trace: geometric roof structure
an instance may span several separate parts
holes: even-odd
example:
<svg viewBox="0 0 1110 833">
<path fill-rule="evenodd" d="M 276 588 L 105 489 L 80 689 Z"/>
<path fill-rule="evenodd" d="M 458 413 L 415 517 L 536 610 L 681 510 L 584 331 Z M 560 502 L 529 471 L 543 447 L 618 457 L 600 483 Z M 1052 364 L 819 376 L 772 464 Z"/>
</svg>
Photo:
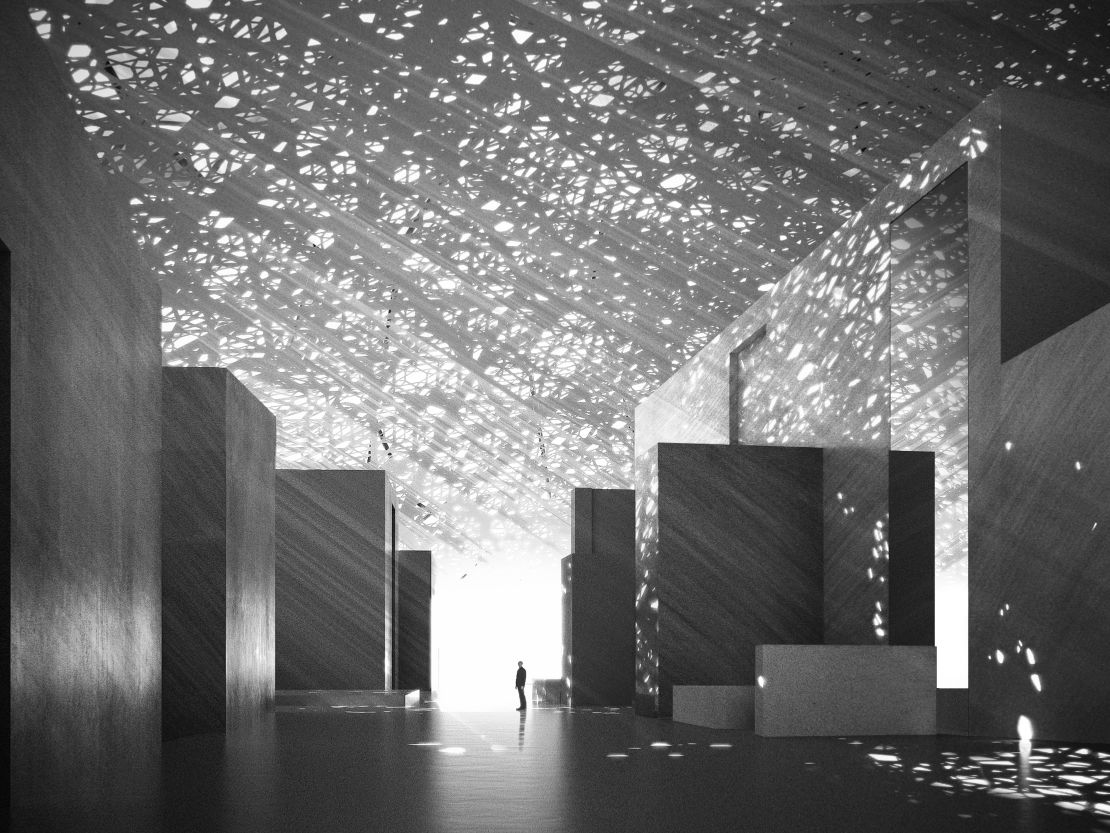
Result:
<svg viewBox="0 0 1110 833">
<path fill-rule="evenodd" d="M 99 159 L 129 202 L 134 237 L 162 287 L 164 363 L 227 366 L 278 418 L 278 466 L 385 468 L 397 483 L 403 538 L 409 547 L 431 546 L 449 579 L 487 561 L 558 557 L 569 551 L 568 514 L 572 486 L 632 487 L 634 406 L 998 85 L 1107 99 L 1110 92 L 1110 9 L 1104 0 L 837 3 L 826 0 L 558 0 L 301 0 L 35 0 L 30 17 L 64 74 L 77 115 Z"/>
</svg>

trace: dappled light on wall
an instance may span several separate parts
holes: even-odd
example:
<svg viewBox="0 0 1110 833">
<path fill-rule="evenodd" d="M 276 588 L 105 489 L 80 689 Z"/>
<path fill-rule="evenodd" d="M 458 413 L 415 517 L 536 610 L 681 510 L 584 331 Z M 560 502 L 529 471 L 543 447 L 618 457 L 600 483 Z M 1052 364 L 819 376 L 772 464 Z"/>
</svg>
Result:
<svg viewBox="0 0 1110 833">
<path fill-rule="evenodd" d="M 637 579 L 636 612 L 636 701 L 640 710 L 654 711 L 659 693 L 659 642 L 658 638 L 659 616 L 659 601 L 656 571 L 658 564 L 658 510 L 659 478 L 657 453 L 642 455 L 638 463 L 638 473 L 643 478 L 636 492 L 636 557 Z"/>
<path fill-rule="evenodd" d="M 936 456 L 937 567 L 947 568 L 967 558 L 968 312 L 968 236 L 967 165 L 954 172 L 893 222 L 890 231 L 891 267 L 891 446 L 899 450 L 932 450 Z"/>
</svg>

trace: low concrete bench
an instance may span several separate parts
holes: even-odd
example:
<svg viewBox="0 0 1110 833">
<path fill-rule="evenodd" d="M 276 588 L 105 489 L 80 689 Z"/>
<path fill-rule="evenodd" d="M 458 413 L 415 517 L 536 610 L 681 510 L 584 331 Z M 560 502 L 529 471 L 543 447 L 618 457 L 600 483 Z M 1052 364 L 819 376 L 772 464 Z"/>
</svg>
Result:
<svg viewBox="0 0 1110 833">
<path fill-rule="evenodd" d="M 275 695 L 275 706 L 281 709 L 297 709 L 318 710 L 332 708 L 367 708 L 380 707 L 403 708 L 417 708 L 420 703 L 420 690 L 276 690 Z"/>
<path fill-rule="evenodd" d="M 672 689 L 673 702 L 672 721 L 714 728 L 752 730 L 754 717 L 754 686 L 696 685 L 674 685 Z"/>
<path fill-rule="evenodd" d="M 766 736 L 909 735 L 936 734 L 936 648 L 931 646 L 789 645 L 761 645 L 756 647 L 756 685 L 754 715 L 755 734 Z"/>
</svg>

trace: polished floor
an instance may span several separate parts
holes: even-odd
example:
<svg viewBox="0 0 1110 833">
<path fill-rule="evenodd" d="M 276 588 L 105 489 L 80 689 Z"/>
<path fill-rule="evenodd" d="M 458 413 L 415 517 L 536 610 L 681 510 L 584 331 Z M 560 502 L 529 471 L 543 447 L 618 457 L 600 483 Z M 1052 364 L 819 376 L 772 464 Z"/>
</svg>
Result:
<svg viewBox="0 0 1110 833">
<path fill-rule="evenodd" d="M 1110 831 L 1110 749 L 1035 745 L 1023 755 L 1015 743 L 956 738 L 764 739 L 747 732 L 709 729 L 636 717 L 628 710 L 532 709 L 526 712 L 473 713 L 335 706 L 321 711 L 282 711 L 256 733 L 232 739 L 210 734 L 164 743 L 161 792 L 157 812 L 116 819 L 121 829 L 161 828 L 168 833 L 191 831 L 316 831 L 336 833 L 455 831 L 781 831 L 785 833 L 891 831 Z"/>
</svg>

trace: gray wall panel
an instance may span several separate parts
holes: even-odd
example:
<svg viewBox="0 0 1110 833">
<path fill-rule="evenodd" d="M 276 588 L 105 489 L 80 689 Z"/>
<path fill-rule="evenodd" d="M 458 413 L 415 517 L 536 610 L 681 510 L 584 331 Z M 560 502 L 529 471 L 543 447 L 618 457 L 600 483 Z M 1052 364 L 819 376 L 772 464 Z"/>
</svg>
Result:
<svg viewBox="0 0 1110 833">
<path fill-rule="evenodd" d="M 387 649 L 391 638 L 386 628 L 391 592 L 387 578 L 390 567 L 387 478 L 383 471 L 351 470 L 279 470 L 277 474 L 276 520 L 277 538 L 276 610 L 277 689 L 385 689 Z"/>
<path fill-rule="evenodd" d="M 1106 152 L 1106 137 L 1110 128 L 1110 111 L 1102 107 L 1077 107 L 1073 102 L 1044 96 L 1006 97 L 1003 112 L 1001 203 L 1003 245 L 1001 271 L 1001 356 L 1003 363 L 1110 301 L 1110 226 L 1107 222 L 1110 188 L 1110 160 Z"/>
<path fill-rule="evenodd" d="M 561 629 L 562 643 L 562 677 L 565 685 L 571 674 L 573 639 L 573 608 L 572 601 L 573 563 L 574 557 L 572 553 L 560 559 L 560 575 L 562 592 L 561 599 L 561 605 L 562 625 Z"/>
<path fill-rule="evenodd" d="M 395 687 L 404 690 L 417 689 L 423 691 L 431 691 L 431 613 L 433 586 L 432 567 L 432 553 L 428 550 L 400 550 L 397 554 L 397 568 L 396 575 L 398 604 L 396 625 L 398 637 L 397 676 Z"/>
<path fill-rule="evenodd" d="M 933 646 L 935 641 L 935 516 L 934 491 L 936 466 L 934 453 L 921 451 L 891 451 L 889 459 L 889 499 L 890 513 L 886 536 L 889 555 L 887 582 L 889 589 L 889 603 L 885 619 L 889 644 L 905 646 Z M 835 642 L 826 635 L 826 643 Z"/>
<path fill-rule="evenodd" d="M 937 732 L 936 649 L 932 646 L 793 645 L 760 645 L 755 652 L 759 683 L 755 688 L 754 719 L 755 734 L 768 737 L 807 736 L 932 735 Z"/>
<path fill-rule="evenodd" d="M 226 371 L 218 368 L 167 368 L 163 369 L 162 434 L 162 660 L 163 682 L 162 706 L 163 736 L 168 739 L 225 728 L 225 698 L 227 542 Z"/>
<path fill-rule="evenodd" d="M 883 611 L 889 610 L 889 588 L 887 583 L 888 453 L 884 448 L 825 448 L 823 455 L 824 641 L 831 644 L 886 644 L 889 639 Z"/>
<path fill-rule="evenodd" d="M 164 368 L 163 373 L 163 458 L 162 477 L 163 527 L 163 733 L 168 739 L 210 731 L 235 730 L 255 723 L 272 705 L 274 682 L 274 487 L 275 419 L 226 368 Z"/>
<path fill-rule="evenodd" d="M 879 524 L 889 513 L 886 450 L 891 447 L 891 367 L 905 352 L 892 353 L 889 230 L 891 222 L 991 142 L 998 130 L 988 105 L 981 106 L 942 137 L 900 178 L 886 187 L 809 255 L 783 274 L 767 274 L 771 288 L 635 408 L 636 490 L 650 504 L 652 473 L 646 450 L 656 443 L 726 443 L 733 437 L 747 444 L 825 447 L 828 463 L 824 496 L 826 547 L 826 639 L 875 645 L 888 639 L 873 622 L 877 604 L 888 609 L 887 588 L 871 554 Z M 950 412 L 934 408 L 930 397 L 947 396 L 947 377 L 936 373 L 910 405 L 910 415 L 924 414 L 922 434 L 934 435 L 952 420 Z M 956 507 L 954 521 L 962 528 L 945 539 L 946 549 L 935 554 L 938 566 L 963 562 L 966 523 Z M 730 354 L 746 344 L 737 374 L 743 386 L 742 404 L 732 395 L 736 379 L 730 379 Z M 641 562 L 655 532 L 638 529 Z M 648 656 L 651 632 L 641 633 L 638 656 Z M 938 474 L 937 488 L 951 491 L 953 487 Z M 649 515 L 638 509 L 638 523 L 651 523 Z"/>
<path fill-rule="evenodd" d="M 1110 309 L 1105 306 L 1052 334 L 1033 332 L 1026 350 L 1005 362 L 1004 331 L 1025 326 L 1012 320 L 1005 295 L 1026 293 L 1028 280 L 1047 281 L 1062 296 L 1077 288 L 1073 282 L 1054 280 L 1080 269 L 1107 281 L 1107 265 L 1084 259 L 1104 242 L 1110 215 L 1110 195 L 1097 158 L 1110 126 L 1110 111 L 1008 90 L 994 105 L 1003 132 L 999 148 L 971 164 L 969 172 L 971 215 L 969 506 L 970 633 L 969 666 L 970 734 L 1015 735 L 1019 716 L 1030 717 L 1036 738 L 1090 742 L 1110 742 L 1110 716 L 1102 706 L 1110 683 L 1105 658 L 1110 647 L 1110 618 L 1105 601 L 1110 590 L 1104 555 L 1110 549 L 1104 503 L 1110 488 L 1106 438 L 1110 433 L 1106 392 L 1110 389 Z M 1087 243 L 1072 250 L 1031 231 L 1031 210 L 1022 188 L 1041 199 L 1036 213 L 1052 227 L 1064 221 L 1073 227 L 1062 240 L 1088 233 Z M 1035 273 L 1023 272 L 1026 255 L 1041 265 Z M 1091 174 L 1074 160 L 1086 156 L 1094 167 Z M 1040 187 L 1056 177 L 1061 186 Z M 1036 303 L 1037 292 L 1028 293 L 1027 302 Z"/>
<path fill-rule="evenodd" d="M 658 487 L 657 535 L 653 563 L 644 564 L 642 548 L 639 568 L 654 575 L 654 585 L 640 592 L 647 601 L 637 606 L 637 629 L 642 632 L 654 627 L 650 617 L 641 616 L 657 600 L 653 650 L 646 641 L 638 643 L 638 654 L 652 649 L 656 658 L 654 665 L 638 655 L 637 709 L 670 715 L 672 685 L 754 685 L 754 646 L 763 643 L 820 643 L 823 629 L 822 498 L 822 450 L 811 448 L 731 445 L 661 444 L 657 447 Z M 645 680 L 645 665 L 648 676 L 655 671 L 657 688 L 653 697 Z"/>
<path fill-rule="evenodd" d="M 24 3 L 0 3 L 0 71 L 7 93 L 0 98 L 0 241 L 10 252 L 10 382 L 10 761 L 12 816 L 34 814 L 43 828 L 58 807 L 78 817 L 105 803 L 142 800 L 160 752 L 161 631 L 159 500 L 160 376 L 159 293 L 156 281 L 140 261 L 126 216 L 124 198 L 111 187 L 86 141 L 55 66 L 33 29 Z M 121 792 L 113 779 L 118 775 L 129 789 Z"/>
<path fill-rule="evenodd" d="M 971 734 L 1014 737 L 1019 716 L 1030 717 L 1037 738 L 1103 743 L 1110 742 L 1110 718 L 1105 707 L 1110 678 L 1106 657 L 1110 651 L 1110 572 L 1105 561 L 1110 548 L 1110 523 L 1105 500 L 1110 491 L 1110 406 L 1110 308 L 1105 308 L 1034 346 L 1002 367 L 996 448 L 986 450 L 983 470 L 973 471 L 970 570 L 971 646 L 969 650 Z"/>
<path fill-rule="evenodd" d="M 273 707 L 275 680 L 275 473 L 276 421 L 273 415 L 233 377 L 229 376 L 227 394 L 227 489 L 234 500 L 229 501 L 227 515 L 227 545 L 234 558 L 228 558 L 226 596 L 226 710 L 229 729 L 250 725 Z"/>
<path fill-rule="evenodd" d="M 569 665 L 563 676 L 570 676 L 569 698 L 573 706 L 624 706 L 633 703 L 635 692 L 635 618 L 636 570 L 635 547 L 635 494 L 633 490 L 576 488 L 573 495 L 572 541 L 587 548 L 563 559 L 565 604 L 564 609 L 564 647 Z"/>
</svg>

